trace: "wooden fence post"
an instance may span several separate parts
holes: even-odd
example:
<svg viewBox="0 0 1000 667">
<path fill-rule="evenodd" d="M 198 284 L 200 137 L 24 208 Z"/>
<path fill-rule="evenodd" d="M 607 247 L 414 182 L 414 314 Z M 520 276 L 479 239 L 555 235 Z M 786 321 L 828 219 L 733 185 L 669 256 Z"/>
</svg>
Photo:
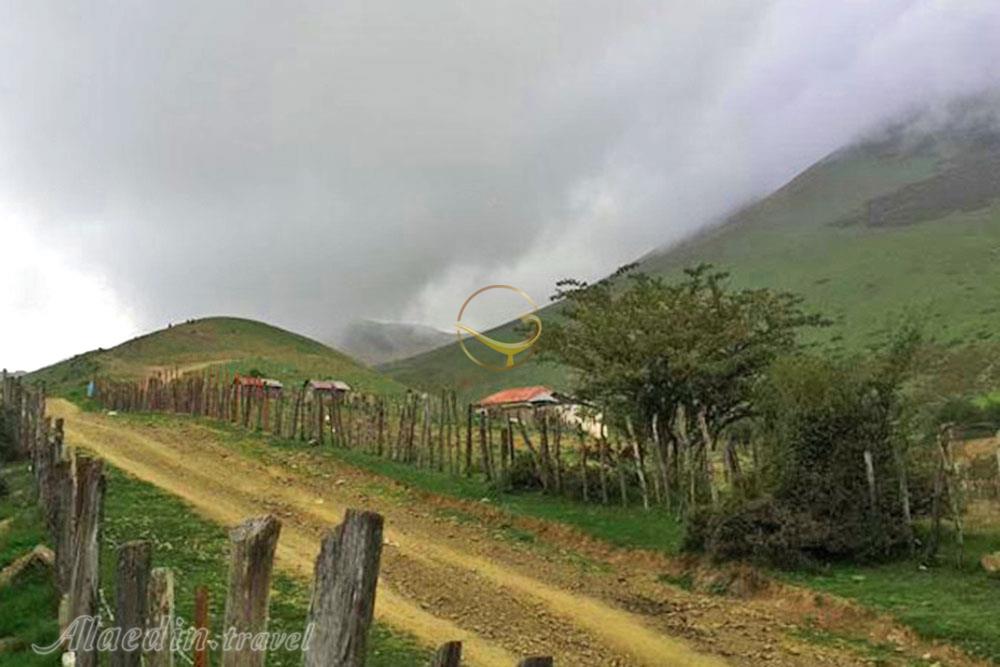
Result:
<svg viewBox="0 0 1000 667">
<path fill-rule="evenodd" d="M 263 647 L 252 641 L 255 636 L 266 631 L 271 578 L 274 555 L 281 527 L 280 521 L 271 515 L 246 520 L 230 532 L 230 540 L 232 547 L 223 633 L 223 641 L 230 644 L 223 650 L 222 667 L 263 667 L 266 655 L 266 641 Z"/>
<path fill-rule="evenodd" d="M 74 495 L 73 548 L 73 559 L 67 621 L 71 624 L 77 617 L 96 617 L 99 579 L 100 532 L 102 520 L 105 485 L 102 460 L 79 455 L 76 460 L 76 490 Z M 96 645 L 95 650 L 78 652 L 75 657 L 77 667 L 95 667 L 97 663 Z"/>
<path fill-rule="evenodd" d="M 150 542 L 139 540 L 124 543 L 118 548 L 116 578 L 116 603 L 115 620 L 120 632 L 118 645 L 111 657 L 111 667 L 141 667 L 143 631 L 146 627 L 148 587 L 151 567 L 152 548 Z"/>
<path fill-rule="evenodd" d="M 146 667 L 173 667 L 173 654 L 171 647 L 173 636 L 174 610 L 174 581 L 172 571 L 166 568 L 154 568 L 151 572 L 147 590 L 147 630 L 150 635 L 155 634 L 156 639 L 143 646 L 145 663 Z"/>
<path fill-rule="evenodd" d="M 471 477 L 472 473 L 472 458 L 473 422 L 473 406 L 471 403 L 467 405 L 466 425 L 465 460 L 465 473 L 466 477 Z"/>
<path fill-rule="evenodd" d="M 206 586 L 198 586 L 195 591 L 194 627 L 196 632 L 193 661 L 194 667 L 208 667 L 208 656 L 207 643 L 209 632 L 209 593 Z"/>
<path fill-rule="evenodd" d="M 997 488 L 997 496 L 1000 500 L 1000 448 L 998 448 L 996 452 L 997 474 L 996 486 Z"/>
<path fill-rule="evenodd" d="M 450 641 L 441 645 L 436 652 L 431 661 L 430 667 L 460 667 L 461 662 L 462 642 L 458 641 Z"/>
<path fill-rule="evenodd" d="M 372 620 L 383 539 L 383 517 L 376 513 L 348 509 L 344 521 L 324 538 L 315 567 L 315 575 L 306 631 L 311 633 L 309 644 L 303 655 L 305 667 L 362 667 L 365 661 L 368 631 Z"/>
<path fill-rule="evenodd" d="M 52 541 L 56 555 L 56 581 L 61 594 L 67 595 L 70 591 L 74 556 L 73 548 L 75 515 L 74 506 L 75 483 L 73 461 L 61 460 L 54 465 L 52 471 L 53 502 L 51 520 Z"/>
<path fill-rule="evenodd" d="M 869 494 L 869 501 L 871 512 L 876 513 L 878 509 L 875 473 L 873 462 L 873 457 L 870 449 L 866 448 L 863 452 L 863 459 L 866 473 L 866 477 Z"/>
</svg>

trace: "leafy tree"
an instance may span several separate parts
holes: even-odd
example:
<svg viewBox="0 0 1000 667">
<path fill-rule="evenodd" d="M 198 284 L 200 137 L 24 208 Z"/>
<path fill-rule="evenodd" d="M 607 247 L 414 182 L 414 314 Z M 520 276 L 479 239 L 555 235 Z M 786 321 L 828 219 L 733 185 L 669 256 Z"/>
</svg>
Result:
<svg viewBox="0 0 1000 667">
<path fill-rule="evenodd" d="M 575 280 L 560 281 L 554 298 L 564 302 L 562 321 L 551 324 L 541 342 L 544 355 L 577 370 L 577 395 L 601 407 L 610 421 L 626 418 L 650 428 L 655 421 L 662 450 L 658 452 L 665 484 L 677 490 L 682 479 L 690 479 L 688 503 L 695 503 L 705 489 L 715 498 L 715 490 L 705 464 L 726 429 L 753 414 L 755 389 L 773 360 L 795 348 L 799 329 L 824 323 L 820 317 L 805 313 L 797 296 L 768 289 L 730 289 L 727 274 L 704 264 L 685 271 L 682 279 L 673 283 L 635 271 L 635 265 L 628 265 L 605 280 L 592 284 Z M 737 457 L 730 452 L 724 459 L 736 466 Z M 687 460 L 688 471 L 680 470 L 680 458 Z"/>
</svg>

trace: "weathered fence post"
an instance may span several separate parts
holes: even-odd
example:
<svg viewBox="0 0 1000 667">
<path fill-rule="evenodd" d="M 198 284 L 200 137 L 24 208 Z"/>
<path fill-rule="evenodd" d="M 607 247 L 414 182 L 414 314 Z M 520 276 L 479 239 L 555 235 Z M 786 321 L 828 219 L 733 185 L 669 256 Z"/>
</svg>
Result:
<svg viewBox="0 0 1000 667">
<path fill-rule="evenodd" d="M 102 461 L 79 455 L 76 459 L 76 488 L 74 496 L 72 555 L 73 559 L 67 621 L 71 624 L 77 619 L 96 616 L 99 578 L 100 531 L 102 519 L 105 484 Z M 95 667 L 97 663 L 97 650 L 82 650 L 76 654 L 76 666 L 81 667 Z"/>
<path fill-rule="evenodd" d="M 52 541 L 56 555 L 56 579 L 60 594 L 68 595 L 71 585 L 74 554 L 73 549 L 75 513 L 74 509 L 75 483 L 73 461 L 61 460 L 52 467 L 53 504 L 51 515 L 51 528 Z"/>
<path fill-rule="evenodd" d="M 997 496 L 1000 500 L 1000 448 L 998 448 L 996 452 L 997 474 L 996 486 L 997 488 Z"/>
<path fill-rule="evenodd" d="M 246 520 L 229 533 L 232 548 L 223 634 L 224 648 L 222 662 L 223 667 L 262 667 L 265 662 L 267 641 L 261 646 L 254 638 L 266 631 L 267 623 L 269 595 L 274 555 L 281 527 L 280 521 L 271 515 Z"/>
<path fill-rule="evenodd" d="M 313 589 L 308 618 L 307 633 L 311 631 L 311 636 L 307 649 L 303 654 L 305 667 L 363 667 L 365 660 L 368 631 L 372 620 L 383 539 L 383 517 L 377 513 L 347 509 L 344 521 L 324 538 L 316 563 Z"/>
<path fill-rule="evenodd" d="M 872 453 L 870 449 L 866 448 L 863 453 L 863 458 L 865 467 L 867 484 L 869 493 L 869 500 L 870 508 L 873 513 L 877 512 L 877 497 L 875 473 L 874 469 Z"/>
<path fill-rule="evenodd" d="M 209 594 L 206 586 L 198 586 L 195 591 L 194 627 L 196 632 L 193 661 L 194 667 L 208 667 L 208 654 L 207 641 L 209 634 Z"/>
<path fill-rule="evenodd" d="M 174 583 L 172 571 L 166 568 L 154 568 L 151 572 L 147 590 L 147 634 L 156 638 L 143 645 L 145 667 L 173 667 L 173 654 L 171 647 L 173 636 L 174 610 Z"/>
<path fill-rule="evenodd" d="M 152 548 L 149 541 L 128 541 L 119 547 L 116 575 L 116 603 L 115 620 L 120 632 L 118 645 L 111 657 L 111 667 L 141 667 L 143 630 L 146 626 L 148 588 L 151 566 Z"/>
<path fill-rule="evenodd" d="M 471 403 L 467 405 L 466 426 L 465 459 L 465 473 L 466 477 L 471 477 L 472 473 L 472 451 L 473 447 L 472 443 L 473 437 L 473 406 Z"/>
<path fill-rule="evenodd" d="M 430 667 L 460 667 L 461 662 L 462 642 L 458 641 L 449 641 L 440 646 L 431 660 Z"/>
</svg>

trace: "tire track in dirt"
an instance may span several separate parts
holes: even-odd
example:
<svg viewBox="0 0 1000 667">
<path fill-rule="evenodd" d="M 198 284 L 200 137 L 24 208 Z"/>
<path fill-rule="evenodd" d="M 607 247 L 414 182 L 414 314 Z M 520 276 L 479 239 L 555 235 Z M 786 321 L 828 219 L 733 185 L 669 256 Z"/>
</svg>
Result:
<svg viewBox="0 0 1000 667">
<path fill-rule="evenodd" d="M 515 665 L 517 654 L 552 652 L 563 665 L 653 665 L 704 666 L 725 664 L 720 658 L 695 652 L 687 644 L 648 627 L 641 616 L 616 608 L 601 600 L 549 584 L 474 553 L 461 552 L 430 534 L 401 529 L 390 520 L 385 528 L 386 541 L 376 611 L 381 620 L 409 632 L 431 646 L 451 638 L 463 640 L 468 661 L 474 665 Z M 278 565 L 309 578 L 321 533 L 341 520 L 345 505 L 330 500 L 341 493 L 333 484 L 318 490 L 289 470 L 266 465 L 238 454 L 204 436 L 194 441 L 157 431 L 156 436 L 98 415 L 83 413 L 67 401 L 51 400 L 50 413 L 67 418 L 67 442 L 93 450 L 116 466 L 188 501 L 210 519 L 228 525 L 262 511 L 275 511 L 285 522 L 278 550 Z M 376 501 L 371 509 L 383 511 Z"/>
</svg>

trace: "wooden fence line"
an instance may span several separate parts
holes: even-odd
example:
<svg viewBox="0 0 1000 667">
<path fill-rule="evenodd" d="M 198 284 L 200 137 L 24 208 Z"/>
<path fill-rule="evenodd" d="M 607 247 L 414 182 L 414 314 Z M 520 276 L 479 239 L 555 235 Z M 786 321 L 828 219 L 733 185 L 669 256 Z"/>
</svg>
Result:
<svg viewBox="0 0 1000 667">
<path fill-rule="evenodd" d="M 65 448 L 62 419 L 53 423 L 45 417 L 44 389 L 35 390 L 4 372 L 0 389 L 0 409 L 14 425 L 15 449 L 31 461 L 37 497 L 55 552 L 54 580 L 60 595 L 60 633 L 66 631 L 79 617 L 100 617 L 100 545 L 106 482 L 103 461 Z M 367 639 L 372 622 L 383 538 L 383 517 L 375 513 L 348 509 L 342 522 L 325 536 L 316 564 L 306 635 L 311 640 L 302 658 L 306 666 L 362 667 L 365 662 Z M 115 613 L 112 621 L 123 633 L 162 630 L 161 643 L 132 650 L 116 649 L 109 658 L 114 667 L 146 664 L 155 667 L 172 667 L 174 660 L 170 642 L 174 615 L 174 573 L 168 569 L 153 567 L 153 549 L 149 541 L 130 541 L 117 546 Z M 281 522 L 269 515 L 247 520 L 231 531 L 230 574 L 223 631 L 254 634 L 266 630 L 271 575 Z M 176 386 L 144 395 L 138 404 L 149 410 L 168 404 L 199 413 L 230 415 L 231 396 L 210 386 L 196 386 L 189 394 Z M 344 415 L 343 406 L 328 402 L 343 433 L 351 429 L 358 446 L 386 446 L 388 442 L 386 404 L 365 400 L 367 408 Z M 424 416 L 424 456 L 429 457 L 430 427 L 426 398 L 410 398 L 407 411 L 410 421 L 406 433 L 409 439 L 395 454 L 417 456 L 412 439 L 416 417 Z M 266 652 L 251 644 L 222 652 L 222 664 L 228 667 L 256 667 L 265 663 Z M 437 651 L 431 664 L 452 667 L 460 664 L 461 642 L 447 642 Z M 208 630 L 208 591 L 201 586 L 196 592 L 195 627 Z M 66 657 L 73 665 L 84 667 L 98 665 L 97 642 Z M 238 398 L 246 415 L 256 407 L 260 426 L 271 422 L 280 430 L 280 410 L 272 421 L 253 402 Z M 206 644 L 195 641 L 193 665 L 208 667 Z M 310 416 L 299 420 L 303 426 L 323 412 L 311 411 L 300 400 L 297 408 Z M 459 462 L 461 441 L 456 427 L 452 460 Z M 446 466 L 438 449 L 434 465 Z M 529 662 L 538 658 L 528 658 L 520 664 L 554 664 Z M 452 399 L 451 414 L 457 417 L 457 407 Z M 240 415 L 233 418 L 254 422 Z"/>
<path fill-rule="evenodd" d="M 579 424 L 568 424 L 556 406 L 509 409 L 482 409 L 470 403 L 462 416 L 456 391 L 444 389 L 435 394 L 410 392 L 397 398 L 355 392 L 333 393 L 312 390 L 307 384 L 278 392 L 261 385 L 240 383 L 226 373 L 212 370 L 168 379 L 158 376 L 139 382 L 95 381 L 96 398 L 106 410 L 118 412 L 161 412 L 205 417 L 277 437 L 361 451 L 393 461 L 459 476 L 480 475 L 502 490 L 515 486 L 536 485 L 542 492 L 610 504 L 609 479 L 617 481 L 617 500 L 624 504 L 671 506 L 671 489 L 684 490 L 680 468 L 660 470 L 658 461 L 672 461 L 679 465 L 680 457 L 648 454 L 647 448 L 664 446 L 654 432 L 631 429 L 614 430 L 611 437 L 590 438 Z M 653 496 L 648 488 L 651 478 L 656 486 Z M 601 490 L 598 497 L 590 492 L 596 485 Z"/>
</svg>

